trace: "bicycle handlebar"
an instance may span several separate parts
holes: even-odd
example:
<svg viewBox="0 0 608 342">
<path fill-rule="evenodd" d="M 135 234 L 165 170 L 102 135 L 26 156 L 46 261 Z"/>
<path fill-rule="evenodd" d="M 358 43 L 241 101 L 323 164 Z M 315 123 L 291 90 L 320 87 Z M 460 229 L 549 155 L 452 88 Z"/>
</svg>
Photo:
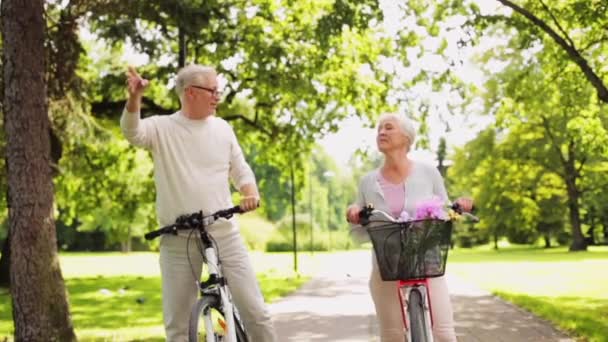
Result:
<svg viewBox="0 0 608 342">
<path fill-rule="evenodd" d="M 175 223 L 147 233 L 143 236 L 147 240 L 151 240 L 163 234 L 177 234 L 178 230 L 196 229 L 211 224 L 219 218 L 224 218 L 229 219 L 235 214 L 240 214 L 244 212 L 238 205 L 228 209 L 218 211 L 215 213 L 207 216 L 203 216 L 202 210 L 191 214 L 181 215 L 176 219 Z"/>
<path fill-rule="evenodd" d="M 370 222 L 370 218 L 374 210 L 375 210 L 372 204 L 368 204 L 364 208 L 363 207 L 359 213 L 360 224 L 364 226 L 368 225 Z M 459 214 L 465 216 L 469 219 L 475 222 L 479 222 L 479 218 L 474 215 L 470 213 L 464 212 L 461 207 L 456 201 L 448 207 L 453 210 Z M 472 211 L 475 209 L 473 206 Z"/>
</svg>

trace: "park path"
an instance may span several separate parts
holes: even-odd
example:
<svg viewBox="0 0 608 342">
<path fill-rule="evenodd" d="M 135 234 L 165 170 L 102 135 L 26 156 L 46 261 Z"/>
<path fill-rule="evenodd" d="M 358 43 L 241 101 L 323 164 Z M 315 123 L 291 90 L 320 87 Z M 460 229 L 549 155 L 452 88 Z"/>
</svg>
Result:
<svg viewBox="0 0 608 342">
<path fill-rule="evenodd" d="M 361 342 L 379 342 L 373 306 L 368 289 L 368 278 L 371 258 L 367 250 L 337 254 L 328 259 L 321 271 L 299 290 L 270 306 L 280 342 L 294 341 Z M 457 334 L 460 342 L 546 341 L 559 342 L 574 341 L 558 331 L 547 322 L 456 277 L 448 274 L 448 282 L 454 308 Z"/>
</svg>

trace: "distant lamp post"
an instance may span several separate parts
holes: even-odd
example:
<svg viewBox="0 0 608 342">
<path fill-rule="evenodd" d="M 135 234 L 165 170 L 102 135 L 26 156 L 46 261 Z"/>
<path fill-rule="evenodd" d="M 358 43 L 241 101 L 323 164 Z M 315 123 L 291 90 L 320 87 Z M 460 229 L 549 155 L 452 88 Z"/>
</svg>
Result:
<svg viewBox="0 0 608 342">
<path fill-rule="evenodd" d="M 332 249 L 332 234 L 330 226 L 331 209 L 330 192 L 330 184 L 331 180 L 335 175 L 335 173 L 331 171 L 326 171 L 322 174 L 326 182 L 327 186 L 327 227 L 329 235 L 328 250 L 331 251 Z"/>
<path fill-rule="evenodd" d="M 314 214 L 313 207 L 312 190 L 313 192 L 312 185 L 312 167 L 309 171 L 309 212 L 310 218 L 309 216 L 310 226 L 310 251 L 311 255 L 314 254 Z"/>
</svg>

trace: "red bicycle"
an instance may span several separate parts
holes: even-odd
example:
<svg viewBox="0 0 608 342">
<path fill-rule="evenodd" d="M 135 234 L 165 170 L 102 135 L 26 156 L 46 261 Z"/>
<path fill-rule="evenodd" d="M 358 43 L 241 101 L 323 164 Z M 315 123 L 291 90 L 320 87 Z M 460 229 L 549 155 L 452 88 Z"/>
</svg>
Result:
<svg viewBox="0 0 608 342">
<path fill-rule="evenodd" d="M 444 275 L 448 253 L 451 243 L 451 237 L 455 215 L 451 215 L 443 219 L 432 218 L 399 222 L 383 211 L 375 210 L 372 206 L 368 206 L 359 213 L 361 224 L 366 227 L 374 248 L 381 277 L 384 281 L 397 281 L 397 289 L 405 331 L 405 342 L 432 342 L 432 307 L 429 294 L 429 278 L 438 277 Z M 459 214 L 465 214 L 470 220 L 478 221 L 477 217 L 460 211 L 458 205 L 454 204 L 450 208 Z"/>
</svg>

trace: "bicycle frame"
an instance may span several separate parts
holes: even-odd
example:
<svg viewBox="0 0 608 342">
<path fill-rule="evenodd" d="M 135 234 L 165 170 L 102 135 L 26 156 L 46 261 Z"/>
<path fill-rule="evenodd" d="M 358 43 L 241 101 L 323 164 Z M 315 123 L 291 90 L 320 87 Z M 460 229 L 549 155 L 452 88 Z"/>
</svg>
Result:
<svg viewBox="0 0 608 342">
<path fill-rule="evenodd" d="M 206 227 L 212 224 L 220 217 L 229 218 L 235 213 L 242 213 L 240 208 L 237 206 L 230 209 L 218 212 L 209 216 L 203 216 L 201 212 L 181 217 L 174 224 L 146 234 L 145 237 L 148 241 L 165 233 L 177 234 L 177 230 L 193 229 L 193 233 L 197 233 L 200 240 L 201 251 L 203 256 L 203 264 L 207 265 L 209 275 L 207 280 L 195 279 L 200 292 L 200 297 L 211 296 L 219 297 L 221 301 L 220 306 L 225 322 L 225 333 L 223 342 L 237 342 L 236 323 L 234 318 L 237 311 L 232 301 L 232 297 L 227 283 L 222 271 L 221 265 L 215 245 L 209 233 L 207 232 Z M 204 314 L 204 319 L 207 327 L 213 326 L 211 314 Z M 215 335 L 207 332 L 206 337 L 206 342 L 215 342 Z"/>
<path fill-rule="evenodd" d="M 432 308 L 430 296 L 430 290 L 428 278 L 422 278 L 424 279 L 409 280 L 405 281 L 401 280 L 397 282 L 397 289 L 399 300 L 401 304 L 401 311 L 403 324 L 404 324 L 407 341 L 412 341 L 410 317 L 408 311 L 408 299 L 412 290 L 416 289 L 421 292 L 422 300 L 423 298 L 424 317 L 425 321 L 430 324 L 425 324 L 426 328 L 427 342 L 433 342 L 432 328 L 433 324 L 432 313 Z"/>
<path fill-rule="evenodd" d="M 200 290 L 200 295 L 203 296 L 211 295 L 220 296 L 222 308 L 226 325 L 226 342 L 237 342 L 234 318 L 234 312 L 231 294 L 221 270 L 216 250 L 211 241 L 203 225 L 199 230 L 200 238 L 204 248 L 204 262 L 207 266 L 209 275 L 208 280 L 202 282 L 198 281 L 198 286 Z M 207 342 L 215 342 L 215 337 L 211 334 L 207 334 Z M 212 326 L 211 315 L 207 315 L 205 318 L 209 324 L 208 326 Z"/>
</svg>

